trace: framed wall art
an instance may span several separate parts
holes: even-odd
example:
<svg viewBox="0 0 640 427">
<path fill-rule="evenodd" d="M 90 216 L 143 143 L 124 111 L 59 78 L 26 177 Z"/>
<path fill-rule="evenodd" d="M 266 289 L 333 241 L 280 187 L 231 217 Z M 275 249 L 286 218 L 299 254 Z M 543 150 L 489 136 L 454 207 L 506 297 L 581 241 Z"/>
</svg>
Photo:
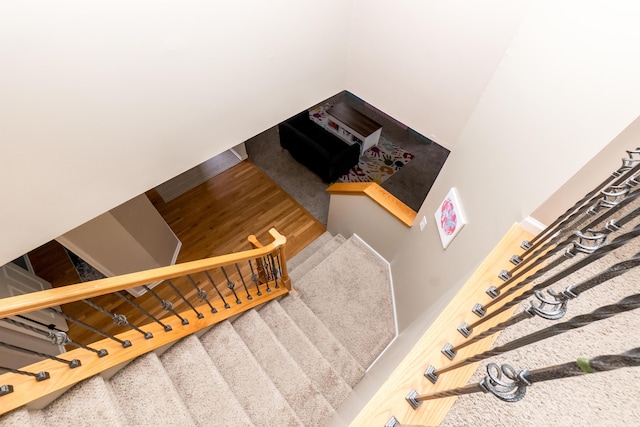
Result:
<svg viewBox="0 0 640 427">
<path fill-rule="evenodd" d="M 451 188 L 443 201 L 435 212 L 434 215 L 436 223 L 443 246 L 446 249 L 453 239 L 460 231 L 466 223 L 466 221 L 458 195 L 455 188 Z"/>
</svg>

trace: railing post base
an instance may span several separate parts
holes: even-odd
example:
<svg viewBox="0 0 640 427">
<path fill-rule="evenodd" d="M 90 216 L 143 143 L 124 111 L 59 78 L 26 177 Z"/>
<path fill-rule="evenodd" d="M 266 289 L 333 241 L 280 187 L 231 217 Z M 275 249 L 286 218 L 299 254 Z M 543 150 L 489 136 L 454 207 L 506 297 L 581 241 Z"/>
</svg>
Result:
<svg viewBox="0 0 640 427">
<path fill-rule="evenodd" d="M 412 390 L 405 398 L 411 407 L 415 410 L 420 406 L 422 402 L 416 401 L 415 398 L 419 396 L 418 392 L 416 390 Z"/>
</svg>

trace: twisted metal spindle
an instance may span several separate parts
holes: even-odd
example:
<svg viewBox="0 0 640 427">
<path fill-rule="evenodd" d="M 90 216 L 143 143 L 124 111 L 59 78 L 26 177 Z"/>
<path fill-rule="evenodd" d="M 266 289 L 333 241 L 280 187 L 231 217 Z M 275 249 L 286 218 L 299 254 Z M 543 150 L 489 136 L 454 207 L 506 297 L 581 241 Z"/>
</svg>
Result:
<svg viewBox="0 0 640 427">
<path fill-rule="evenodd" d="M 39 382 L 50 378 L 50 374 L 49 373 L 45 371 L 41 371 L 37 373 L 30 372 L 11 368 L 2 366 L 0 366 L 0 370 L 2 370 L 10 372 L 17 374 L 29 376 L 33 377 Z"/>
<path fill-rule="evenodd" d="M 163 328 L 166 333 L 172 330 L 172 326 L 165 324 L 150 313 L 144 309 L 134 301 L 129 299 L 119 292 L 114 292 L 118 297 L 125 301 L 132 306 L 137 309 L 145 315 L 156 323 L 157 323 Z"/>
<path fill-rule="evenodd" d="M 188 319 L 184 318 L 177 313 L 173 308 L 173 304 L 169 301 L 163 299 L 159 295 L 146 285 L 143 285 L 143 288 L 153 296 L 161 305 L 164 310 L 168 311 L 177 317 L 181 321 L 182 325 L 188 325 L 189 323 Z"/>
<path fill-rule="evenodd" d="M 200 319 L 204 318 L 204 315 L 195 308 L 192 304 L 180 291 L 173 283 L 170 279 L 164 280 L 180 298 L 195 312 L 198 319 Z"/>
<path fill-rule="evenodd" d="M 244 288 L 245 288 L 246 294 L 248 300 L 252 300 L 252 296 L 250 295 L 246 285 L 245 281 L 238 265 L 238 263 L 235 263 L 235 266 Z"/>
<path fill-rule="evenodd" d="M 530 241 L 526 241 L 522 243 L 521 247 L 526 250 L 523 255 L 532 250 L 536 243 L 540 240 L 554 234 L 565 226 L 570 214 L 580 207 L 589 202 L 591 202 L 594 197 L 598 196 L 601 190 L 613 185 L 619 185 L 635 175 L 638 172 L 640 172 L 640 163 L 632 167 L 633 163 L 639 163 L 640 159 L 634 159 L 634 154 L 640 154 L 640 147 L 635 150 L 627 150 L 628 159 L 623 158 L 621 167 L 615 171 L 600 184 L 587 194 L 553 222 L 550 224 Z"/>
<path fill-rule="evenodd" d="M 254 270 L 251 260 L 248 260 L 251 272 L 251 278 L 255 285 L 257 290 L 257 295 L 261 297 L 262 293 L 260 290 L 259 285 L 259 276 Z"/>
<path fill-rule="evenodd" d="M 227 287 L 231 290 L 233 294 L 236 299 L 236 304 L 241 304 L 242 301 L 239 298 L 235 290 L 235 283 L 232 281 L 230 279 L 226 272 L 226 270 L 222 266 L 220 267 L 224 275 L 227 282 Z"/>
<path fill-rule="evenodd" d="M 116 314 L 109 311 L 88 299 L 81 300 L 86 304 L 110 317 L 113 321 L 115 325 L 120 326 L 127 326 L 138 332 L 143 335 L 145 339 L 149 339 L 153 338 L 153 334 L 150 332 L 146 332 L 142 330 L 136 326 L 130 323 L 125 315 L 121 314 Z"/>
<path fill-rule="evenodd" d="M 574 272 L 579 270 L 590 263 L 604 256 L 613 250 L 622 246 L 640 234 L 640 224 L 632 231 L 620 236 L 609 244 L 600 248 L 590 255 L 561 272 L 542 282 L 534 286 L 477 321 L 468 326 L 465 322 L 458 329 L 466 338 L 473 329 L 479 325 L 525 300 L 536 292 L 545 288 Z M 640 254 L 637 254 L 628 260 L 615 264 L 604 271 L 583 283 L 589 289 L 624 273 L 628 270 L 637 266 L 640 261 Z"/>
<path fill-rule="evenodd" d="M 207 292 L 200 288 L 192 277 L 192 276 L 188 274 L 187 277 L 196 291 L 197 291 L 198 298 L 202 301 L 205 301 L 209 306 L 213 314 L 217 313 L 217 309 L 214 307 L 212 305 L 209 301 L 207 297 Z"/>
<path fill-rule="evenodd" d="M 72 369 L 82 365 L 79 359 L 68 360 L 64 359 L 44 353 L 37 352 L 32 350 L 10 344 L 4 342 L 0 342 L 0 346 L 13 350 L 34 355 L 38 356 L 59 362 L 68 365 Z"/>
<path fill-rule="evenodd" d="M 36 333 L 45 337 L 50 341 L 52 345 L 70 345 L 84 349 L 96 353 L 100 358 L 108 355 L 107 350 L 103 349 L 98 350 L 88 346 L 72 341 L 68 336 L 66 332 L 57 329 L 53 330 L 45 331 L 27 324 L 8 318 L 4 318 L 3 321 Z"/>
<path fill-rule="evenodd" d="M 276 267 L 274 258 L 272 254 L 269 254 L 269 258 L 268 259 L 270 262 L 269 267 L 271 270 L 274 282 L 274 286 L 277 290 L 280 287 L 278 281 L 279 274 L 279 270 Z"/>
<path fill-rule="evenodd" d="M 206 276 L 221 299 L 223 301 L 225 309 L 229 309 L 231 307 L 230 306 L 226 301 L 221 293 L 217 287 L 217 286 L 208 271 L 205 271 Z"/>
<path fill-rule="evenodd" d="M 113 340 L 121 344 L 124 349 L 132 345 L 129 340 L 122 340 L 108 333 L 98 329 L 94 327 L 71 316 L 69 316 L 62 312 L 50 307 L 46 310 L 48 310 L 82 327 L 102 336 Z"/>
<path fill-rule="evenodd" d="M 449 359 L 453 359 L 459 350 L 478 341 L 503 330 L 524 320 L 529 319 L 537 315 L 548 320 L 557 320 L 564 316 L 566 312 L 568 300 L 576 298 L 581 294 L 633 268 L 639 266 L 638 256 L 640 253 L 627 260 L 612 266 L 600 274 L 586 280 L 575 286 L 570 286 L 558 294 L 550 290 L 547 291 L 552 299 L 547 299 L 539 289 L 531 289 L 529 293 L 533 292 L 534 296 L 538 299 L 539 303 L 537 308 L 532 300 L 529 306 L 523 312 L 519 313 L 491 328 L 454 347 L 450 344 L 445 345 L 442 351 Z M 616 276 L 611 275 L 612 271 Z"/>
<path fill-rule="evenodd" d="M 487 376 L 479 383 L 435 393 L 420 395 L 414 390 L 407 395 L 406 399 L 413 409 L 417 409 L 421 402 L 440 398 L 482 392 L 491 394 L 506 402 L 516 402 L 525 397 L 526 388 L 534 383 L 614 370 L 627 367 L 635 367 L 640 366 L 640 347 L 615 355 L 603 355 L 590 359 L 580 358 L 575 361 L 529 371 L 525 369 L 517 372 L 509 365 L 499 366 L 493 363 L 487 365 Z"/>
<path fill-rule="evenodd" d="M 430 365 L 426 370 L 425 375 L 431 382 L 435 383 L 440 375 L 467 365 L 529 345 L 575 329 L 581 328 L 595 322 L 609 318 L 621 313 L 634 310 L 640 307 L 640 294 L 634 294 L 623 299 L 614 304 L 603 306 L 598 308 L 590 313 L 576 316 L 565 322 L 562 322 L 537 331 L 491 349 L 438 369 Z"/>
<path fill-rule="evenodd" d="M 565 246 L 573 244 L 574 240 L 573 235 L 567 237 L 563 234 L 554 237 L 532 255 L 509 271 L 504 270 L 498 275 L 506 281 L 498 287 L 492 286 L 487 289 L 486 293 L 494 299 L 500 294 L 501 290 L 509 286 L 519 279 L 526 273 L 564 250 Z M 620 210 L 635 201 L 640 195 L 640 191 L 636 191 L 629 195 L 621 202 L 616 205 L 617 209 L 610 209 L 577 231 L 583 235 L 583 236 L 612 216 Z M 634 219 L 638 214 L 638 210 L 635 211 L 617 220 L 609 222 L 607 227 L 599 233 L 609 234 L 614 229 L 618 229 L 628 222 Z M 526 265 L 526 267 L 514 275 L 513 273 Z M 528 264 L 529 259 L 534 261 Z M 587 216 L 582 219 L 586 220 Z"/>
</svg>

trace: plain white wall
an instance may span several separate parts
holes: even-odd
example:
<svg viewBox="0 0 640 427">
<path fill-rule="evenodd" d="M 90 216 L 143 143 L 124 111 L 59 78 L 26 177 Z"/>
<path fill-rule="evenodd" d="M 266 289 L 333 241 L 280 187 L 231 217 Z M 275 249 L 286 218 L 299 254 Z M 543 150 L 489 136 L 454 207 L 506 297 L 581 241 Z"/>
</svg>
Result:
<svg viewBox="0 0 640 427">
<path fill-rule="evenodd" d="M 344 89 L 351 1 L 327 0 L 321 4 L 291 0 L 183 1 L 60 1 L 0 1 L 0 198 L 5 208 L 0 211 L 0 264 L 5 263 L 278 123 L 278 122 Z"/>
<path fill-rule="evenodd" d="M 415 226 L 402 242 L 400 249 L 391 260 L 396 286 L 399 326 L 404 328 L 451 287 L 459 286 L 513 223 L 526 218 L 640 114 L 640 58 L 631 54 L 640 43 L 640 31 L 635 18 L 640 7 L 622 2 L 596 3 L 541 1 L 529 3 L 511 42 L 455 142 L 454 148 L 419 212 L 417 220 L 426 215 L 429 223 L 423 233 Z M 443 251 L 432 214 L 452 186 L 457 188 L 469 223 L 447 249 Z M 423 57 L 407 55 L 391 86 L 397 94 L 411 93 L 426 103 L 432 95 L 422 91 L 418 80 L 429 68 Z M 388 88 L 381 85 L 377 78 L 354 80 L 355 70 L 350 68 L 349 82 L 355 86 L 347 88 L 384 111 L 393 113 L 400 101 L 387 99 Z M 431 133 L 434 118 L 422 111 L 410 125 L 423 134 Z M 407 43 L 406 25 L 398 25 L 398 32 L 388 31 L 387 46 L 400 46 Z M 411 23 L 419 13 L 428 17 L 422 3 L 400 2 L 406 9 L 403 16 Z M 352 43 L 351 59 L 367 56 L 373 48 Z M 473 41 L 476 27 L 470 27 L 460 38 Z M 374 1 L 380 15 L 392 7 Z M 454 12 L 461 8 L 451 6 L 451 20 L 457 23 Z M 604 165 L 605 171 L 619 167 L 619 161 L 614 165 Z M 565 209 L 583 195 L 577 193 L 574 200 L 567 201 Z M 452 74 L 443 84 L 452 84 L 456 76 Z M 440 48 L 448 52 L 452 45 L 441 43 Z M 446 24 L 447 16 L 440 16 L 439 22 Z M 375 15 L 367 8 L 365 16 Z M 359 48 L 367 53 L 353 52 Z M 491 3 L 497 9 L 501 4 Z"/>
<path fill-rule="evenodd" d="M 526 6 L 526 0 L 491 0 L 478 2 L 467 0 L 440 1 L 436 0 L 355 0 L 353 19 L 351 30 L 347 86 L 350 91 L 396 119 L 449 149 L 453 149 L 463 128 L 502 57 L 522 19 Z"/>
</svg>

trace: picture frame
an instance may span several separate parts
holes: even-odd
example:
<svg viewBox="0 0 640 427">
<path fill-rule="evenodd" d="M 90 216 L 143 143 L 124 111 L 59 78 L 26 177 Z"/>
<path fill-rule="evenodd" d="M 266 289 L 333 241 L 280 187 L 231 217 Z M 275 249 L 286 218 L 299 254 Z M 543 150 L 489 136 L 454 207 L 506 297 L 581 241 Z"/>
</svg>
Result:
<svg viewBox="0 0 640 427">
<path fill-rule="evenodd" d="M 460 231 L 467 223 L 458 194 L 456 189 L 452 187 L 442 202 L 438 207 L 434 214 L 436 223 L 443 247 L 445 250 Z"/>
</svg>

